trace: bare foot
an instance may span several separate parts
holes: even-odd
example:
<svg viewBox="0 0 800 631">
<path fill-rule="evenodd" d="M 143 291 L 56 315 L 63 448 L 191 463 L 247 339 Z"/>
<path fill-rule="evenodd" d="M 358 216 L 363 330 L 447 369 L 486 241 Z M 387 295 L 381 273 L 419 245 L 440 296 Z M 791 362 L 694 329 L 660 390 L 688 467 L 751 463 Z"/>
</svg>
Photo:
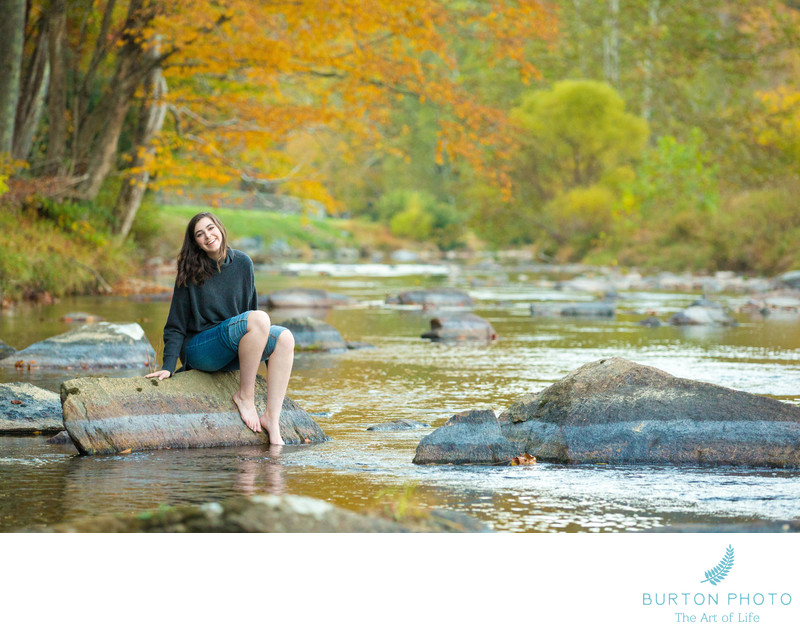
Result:
<svg viewBox="0 0 800 631">
<path fill-rule="evenodd" d="M 259 419 L 262 427 L 266 430 L 269 435 L 269 441 L 271 445 L 286 445 L 280 434 L 279 421 L 272 421 L 266 413 Z"/>
<path fill-rule="evenodd" d="M 240 393 L 236 392 L 233 396 L 233 399 L 239 410 L 240 415 L 242 419 L 249 428 L 255 432 L 261 432 L 261 425 L 254 401 L 248 401 L 241 397 Z"/>
</svg>

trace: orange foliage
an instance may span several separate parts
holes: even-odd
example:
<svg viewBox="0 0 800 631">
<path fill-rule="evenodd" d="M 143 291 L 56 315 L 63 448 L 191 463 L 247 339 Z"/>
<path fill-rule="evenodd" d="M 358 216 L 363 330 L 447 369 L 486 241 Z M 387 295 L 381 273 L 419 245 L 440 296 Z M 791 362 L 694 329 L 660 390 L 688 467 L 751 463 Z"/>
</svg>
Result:
<svg viewBox="0 0 800 631">
<path fill-rule="evenodd" d="M 171 114 L 157 143 L 153 165 L 159 186 L 174 187 L 197 181 L 225 185 L 237 181 L 241 173 L 269 180 L 291 177 L 293 192 L 330 202 L 312 165 L 296 164 L 284 148 L 298 136 L 333 131 L 352 140 L 351 152 L 360 144 L 377 147 L 398 98 L 414 98 L 437 107 L 441 122 L 437 160 L 466 159 L 481 174 L 508 190 L 509 179 L 489 165 L 503 160 L 513 143 L 504 112 L 477 102 L 474 96 L 460 86 L 458 63 L 451 44 L 466 36 L 485 42 L 488 58 L 517 66 L 522 80 L 538 78 L 538 71 L 525 56 L 525 44 L 535 38 L 551 39 L 555 33 L 554 11 L 539 0 L 494 0 L 454 2 L 423 0 L 374 0 L 366 5 L 359 0 L 222 0 L 212 3 L 202 0 L 167 0 L 156 3 L 156 16 L 133 37 L 162 53 Z M 98 14 L 82 26 L 89 35 L 100 31 Z M 108 32 L 108 46 L 117 46 L 121 40 L 121 26 Z M 126 6 L 115 10 L 115 23 L 124 24 Z M 337 156 L 346 161 L 348 149 L 337 148 Z M 70 29 L 77 34 L 80 25 L 76 16 Z"/>
</svg>

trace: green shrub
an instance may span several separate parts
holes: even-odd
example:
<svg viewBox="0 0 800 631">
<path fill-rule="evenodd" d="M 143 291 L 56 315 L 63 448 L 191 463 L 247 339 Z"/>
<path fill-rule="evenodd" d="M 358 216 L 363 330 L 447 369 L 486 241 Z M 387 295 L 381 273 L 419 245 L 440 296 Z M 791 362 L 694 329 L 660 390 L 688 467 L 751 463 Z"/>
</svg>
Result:
<svg viewBox="0 0 800 631">
<path fill-rule="evenodd" d="M 375 218 L 389 226 L 394 236 L 420 241 L 431 241 L 443 250 L 450 250 L 463 245 L 464 235 L 464 221 L 459 215 L 458 210 L 451 204 L 438 201 L 432 194 L 423 191 L 396 190 L 383 195 L 375 206 L 374 213 Z"/>
<path fill-rule="evenodd" d="M 602 243 L 611 228 L 613 210 L 616 203 L 616 198 L 612 191 L 603 186 L 598 185 L 585 188 L 575 188 L 557 197 L 545 206 L 544 212 L 546 224 L 550 227 L 538 244 L 544 251 L 556 255 L 558 259 L 576 261 L 580 260 Z"/>
</svg>

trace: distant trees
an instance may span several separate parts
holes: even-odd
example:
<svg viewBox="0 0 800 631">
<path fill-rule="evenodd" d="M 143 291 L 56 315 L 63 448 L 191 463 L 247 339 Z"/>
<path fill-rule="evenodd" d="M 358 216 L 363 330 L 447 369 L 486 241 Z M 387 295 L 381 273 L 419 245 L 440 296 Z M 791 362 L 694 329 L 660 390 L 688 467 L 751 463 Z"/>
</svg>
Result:
<svg viewBox="0 0 800 631">
<path fill-rule="evenodd" d="M 524 79 L 537 72 L 523 52 L 532 39 L 551 37 L 555 17 L 537 0 L 443 3 L 416 0 L 400 3 L 378 0 L 367 7 L 356 1 L 270 3 L 229 0 L 211 3 L 195 0 L 105 0 L 34 0 L 26 4 L 23 0 L 2 0 L 2 94 L 15 102 L 0 101 L 4 152 L 29 161 L 31 175 L 62 178 L 70 196 L 94 201 L 102 190 L 115 196 L 115 230 L 126 235 L 151 174 L 164 186 L 235 183 L 242 175 L 296 193 L 332 201 L 322 177 L 331 161 L 338 161 L 341 171 L 367 146 L 379 149 L 391 128 L 393 110 L 400 98 L 427 104 L 437 110 L 432 129 L 436 161 L 463 160 L 480 174 L 499 181 L 487 155 L 505 144 L 507 112 L 489 106 L 458 84 L 459 62 L 451 47 L 457 31 L 481 41 L 488 56 L 509 60 Z M 312 151 L 312 143 L 297 142 L 301 136 L 345 142 L 343 152 Z"/>
</svg>

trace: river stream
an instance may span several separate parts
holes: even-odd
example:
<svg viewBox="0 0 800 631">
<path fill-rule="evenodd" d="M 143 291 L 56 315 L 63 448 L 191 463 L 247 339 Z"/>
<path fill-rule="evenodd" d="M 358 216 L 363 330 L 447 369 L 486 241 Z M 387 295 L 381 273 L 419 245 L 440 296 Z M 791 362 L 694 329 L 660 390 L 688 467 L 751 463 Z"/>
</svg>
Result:
<svg viewBox="0 0 800 631">
<path fill-rule="evenodd" d="M 315 287 L 351 296 L 357 302 L 319 314 L 348 340 L 368 343 L 372 347 L 331 355 L 298 353 L 288 395 L 309 412 L 333 440 L 319 445 L 156 451 L 123 455 L 79 456 L 73 447 L 48 444 L 44 436 L 0 436 L 0 531 L 12 531 L 110 512 L 137 512 L 161 506 L 218 501 L 242 494 L 283 493 L 312 496 L 355 511 L 372 508 L 382 501 L 407 499 L 420 508 L 449 508 L 466 512 L 502 532 L 552 531 L 630 532 L 672 527 L 744 527 L 753 520 L 786 520 L 800 517 L 800 471 L 725 467 L 627 466 L 567 466 L 543 463 L 517 467 L 417 466 L 411 462 L 420 439 L 460 410 L 491 407 L 499 414 L 520 396 L 544 388 L 585 363 L 617 355 L 676 375 L 770 396 L 796 404 L 800 401 L 800 320 L 797 315 L 736 315 L 739 327 L 643 327 L 637 323 L 652 311 L 665 318 L 700 296 L 691 292 L 620 291 L 615 318 L 584 319 L 532 316 L 529 307 L 534 302 L 591 300 L 592 294 L 559 290 L 551 273 L 449 265 L 306 265 L 257 272 L 259 294 L 287 287 Z M 19 349 L 75 326 L 60 321 L 64 314 L 77 311 L 93 313 L 115 322 L 140 322 L 158 352 L 169 304 L 113 297 L 82 297 L 63 300 L 54 305 L 21 307 L 0 316 L 0 339 Z M 432 315 L 418 308 L 385 305 L 385 296 L 420 287 L 458 287 L 476 299 L 475 313 L 489 320 L 500 338 L 491 344 L 442 345 L 421 338 Z M 57 391 L 62 380 L 82 374 L 8 370 L 0 373 L 3 382 L 26 381 Z M 423 421 L 429 428 L 392 432 L 365 431 L 370 425 L 400 419 Z M 712 296 L 723 304 L 736 309 L 748 296 L 735 294 Z M 137 371 L 117 371 L 116 376 L 132 376 Z M 290 314 L 274 313 L 273 322 Z"/>
</svg>

